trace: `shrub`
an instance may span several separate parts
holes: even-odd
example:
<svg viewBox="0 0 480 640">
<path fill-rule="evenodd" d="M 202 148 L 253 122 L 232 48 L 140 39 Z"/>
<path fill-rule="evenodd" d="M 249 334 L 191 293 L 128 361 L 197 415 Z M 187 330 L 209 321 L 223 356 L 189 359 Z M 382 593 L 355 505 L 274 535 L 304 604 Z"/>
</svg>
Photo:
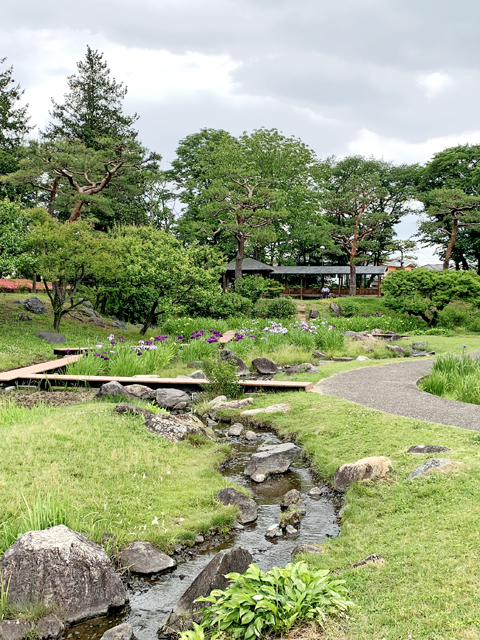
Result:
<svg viewBox="0 0 480 640">
<path fill-rule="evenodd" d="M 253 304 L 251 300 L 235 292 L 228 292 L 219 296 L 211 301 L 209 311 L 212 318 L 224 318 L 230 316 L 241 316 L 250 317 L 253 309 Z"/>
<path fill-rule="evenodd" d="M 237 373 L 237 368 L 234 363 L 217 359 L 203 360 L 203 370 L 209 380 L 209 384 L 201 385 L 204 390 L 212 397 L 216 397 L 222 395 L 229 397 L 237 397 L 241 395 L 243 391 L 243 386 L 238 382 Z"/>
<path fill-rule="evenodd" d="M 460 326 L 465 327 L 467 326 L 470 314 L 464 309 L 459 309 L 451 306 L 450 305 L 438 314 L 438 325 L 445 328 L 449 329 L 453 329 Z"/>
<path fill-rule="evenodd" d="M 345 317 L 350 317 L 358 315 L 360 311 L 360 308 L 358 302 L 351 298 L 342 298 L 341 304 L 342 312 Z"/>
<path fill-rule="evenodd" d="M 261 318 L 276 318 L 280 319 L 289 318 L 296 314 L 296 306 L 294 300 L 288 297 L 277 297 L 279 298 L 259 300 L 255 307 L 255 316 Z"/>
<path fill-rule="evenodd" d="M 344 581 L 331 578 L 327 570 L 310 570 L 305 562 L 288 563 L 285 568 L 275 567 L 266 572 L 261 571 L 255 564 L 251 565 L 243 575 L 232 573 L 225 575 L 231 583 L 224 591 L 214 589 L 208 598 L 199 598 L 198 601 L 207 602 L 211 605 L 201 610 L 204 615 L 201 625 L 207 637 L 218 638 L 224 634 L 228 637 L 246 639 L 264 638 L 271 634 L 279 635 L 288 633 L 292 626 L 304 622 L 313 622 L 322 627 L 327 615 L 344 615 L 351 605 L 346 596 Z"/>
<path fill-rule="evenodd" d="M 247 275 L 240 278 L 242 279 L 235 284 L 235 293 L 236 293 L 250 300 L 254 303 L 261 297 L 267 286 L 268 281 L 261 277 L 257 277 L 252 275 Z"/>
<path fill-rule="evenodd" d="M 277 281 L 273 280 L 266 280 L 267 285 L 264 292 L 266 296 L 270 298 L 274 298 L 279 297 L 283 293 L 285 288 L 284 285 Z"/>
<path fill-rule="evenodd" d="M 470 331 L 477 333 L 478 331 L 480 334 L 480 317 L 478 314 L 472 315 L 469 314 L 468 318 L 467 316 L 467 321 L 464 326 Z"/>
</svg>

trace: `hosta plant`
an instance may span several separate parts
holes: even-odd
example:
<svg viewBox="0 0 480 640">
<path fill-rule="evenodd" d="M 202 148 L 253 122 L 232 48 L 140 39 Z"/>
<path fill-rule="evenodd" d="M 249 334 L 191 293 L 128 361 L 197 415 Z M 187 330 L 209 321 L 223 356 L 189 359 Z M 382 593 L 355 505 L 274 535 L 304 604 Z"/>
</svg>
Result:
<svg viewBox="0 0 480 640">
<path fill-rule="evenodd" d="M 231 584 L 224 590 L 213 590 L 209 597 L 197 599 L 210 604 L 201 610 L 203 617 L 201 625 L 205 636 L 212 639 L 226 638 L 250 640 L 288 633 L 293 626 L 305 622 L 313 622 L 322 627 L 327 615 L 344 615 L 352 604 L 347 598 L 343 581 L 332 578 L 327 570 L 311 570 L 305 562 L 288 563 L 285 568 L 275 567 L 266 572 L 261 571 L 255 564 L 251 565 L 244 574 L 232 573 L 226 575 Z"/>
</svg>

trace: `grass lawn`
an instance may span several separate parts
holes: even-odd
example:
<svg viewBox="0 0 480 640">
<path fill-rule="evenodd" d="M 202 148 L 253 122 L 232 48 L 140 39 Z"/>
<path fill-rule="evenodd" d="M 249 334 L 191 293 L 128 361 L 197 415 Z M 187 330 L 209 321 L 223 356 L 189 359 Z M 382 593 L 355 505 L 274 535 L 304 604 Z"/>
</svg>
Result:
<svg viewBox="0 0 480 640">
<path fill-rule="evenodd" d="M 37 406 L 29 410 L 10 404 L 0 405 L 0 438 L 3 445 L 0 460 L 0 552 L 10 545 L 22 527 L 21 517 L 26 513 L 25 501 L 30 507 L 38 497 L 58 499 L 72 509 L 67 522 L 99 542 L 104 532 L 114 533 L 122 545 L 136 539 L 148 540 L 167 550 L 178 539 L 192 539 L 198 532 L 207 530 L 211 526 L 223 527 L 234 519 L 235 513 L 233 507 L 223 507 L 214 500 L 216 492 L 228 484 L 216 469 L 227 453 L 216 442 L 210 442 L 196 446 L 186 443 L 173 444 L 147 431 L 141 418 L 113 413 L 114 403 L 92 402 L 60 408 Z M 151 525 L 156 517 L 159 525 Z"/>
<path fill-rule="evenodd" d="M 284 434 L 295 434 L 320 476 L 328 482 L 332 482 L 334 470 L 341 464 L 374 455 L 387 455 L 393 463 L 394 473 L 388 481 L 355 485 L 347 493 L 340 537 L 323 544 L 324 553 L 320 556 L 307 556 L 311 566 L 340 571 L 348 586 L 351 598 L 358 606 L 347 623 L 329 625 L 324 640 L 405 640 L 409 638 L 450 639 L 480 638 L 480 616 L 477 611 L 480 598 L 480 505 L 478 498 L 480 483 L 480 434 L 451 427 L 417 421 L 368 409 L 347 401 L 313 393 L 286 393 L 257 399 L 255 406 L 266 406 L 275 402 L 291 402 L 291 412 L 270 415 L 267 421 Z M 413 444 L 442 444 L 453 450 L 441 455 L 459 462 L 459 466 L 449 473 L 434 472 L 425 477 L 408 482 L 407 475 L 431 456 L 407 455 L 406 449 Z M 352 568 L 348 566 L 373 553 L 385 557 L 385 564 Z"/>
</svg>

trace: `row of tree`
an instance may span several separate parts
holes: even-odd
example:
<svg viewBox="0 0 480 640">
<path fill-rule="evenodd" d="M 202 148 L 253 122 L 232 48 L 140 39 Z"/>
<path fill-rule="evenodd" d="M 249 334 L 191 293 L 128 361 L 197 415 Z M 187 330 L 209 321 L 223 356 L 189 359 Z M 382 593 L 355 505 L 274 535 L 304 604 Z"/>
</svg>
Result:
<svg viewBox="0 0 480 640">
<path fill-rule="evenodd" d="M 89 222 L 96 231 L 106 233 L 122 226 L 145 226 L 173 235 L 184 247 L 207 246 L 217 248 L 227 259 L 236 257 L 236 280 L 241 279 L 240 262 L 247 255 L 272 264 L 349 264 L 351 293 L 355 293 L 357 264 L 380 263 L 397 250 L 403 256 L 412 246 L 412 241 L 402 242 L 395 237 L 394 227 L 406 213 L 418 212 L 418 202 L 423 204 L 424 217 L 419 228 L 419 239 L 425 244 L 438 247 L 446 269 L 452 259 L 458 268 L 468 269 L 474 266 L 480 273 L 480 145 L 466 145 L 439 152 L 426 166 L 398 165 L 377 159 L 354 156 L 321 160 L 298 138 L 284 136 L 275 129 L 261 129 L 235 137 L 223 130 L 204 129 L 182 140 L 169 170 L 160 169 L 160 156 L 141 145 L 134 127 L 139 115 L 125 115 L 123 104 L 127 89 L 112 77 L 102 54 L 88 47 L 85 59 L 78 63 L 78 72 L 68 77 L 68 89 L 61 103 L 52 100 L 51 123 L 33 139 L 27 140 L 32 131 L 26 107 L 20 105 L 23 92 L 13 78 L 13 69 L 0 65 L 0 196 L 19 201 L 26 208 L 43 207 L 57 224 L 69 224 L 81 220 Z"/>
</svg>

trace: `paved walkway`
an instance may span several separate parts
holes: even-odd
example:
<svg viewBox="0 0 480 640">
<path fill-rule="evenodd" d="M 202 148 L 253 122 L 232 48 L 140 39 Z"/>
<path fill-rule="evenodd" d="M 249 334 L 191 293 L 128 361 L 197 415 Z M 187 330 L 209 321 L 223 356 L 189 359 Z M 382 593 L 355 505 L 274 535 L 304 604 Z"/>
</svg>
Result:
<svg viewBox="0 0 480 640">
<path fill-rule="evenodd" d="M 339 397 L 388 413 L 431 422 L 439 423 L 476 431 L 480 431 L 480 406 L 451 400 L 429 394 L 417 388 L 417 382 L 427 374 L 432 364 L 432 360 L 422 360 L 418 359 L 352 370 L 337 374 L 316 384 L 313 391 L 319 393 Z M 472 356 L 479 357 L 480 351 L 476 351 Z"/>
</svg>

